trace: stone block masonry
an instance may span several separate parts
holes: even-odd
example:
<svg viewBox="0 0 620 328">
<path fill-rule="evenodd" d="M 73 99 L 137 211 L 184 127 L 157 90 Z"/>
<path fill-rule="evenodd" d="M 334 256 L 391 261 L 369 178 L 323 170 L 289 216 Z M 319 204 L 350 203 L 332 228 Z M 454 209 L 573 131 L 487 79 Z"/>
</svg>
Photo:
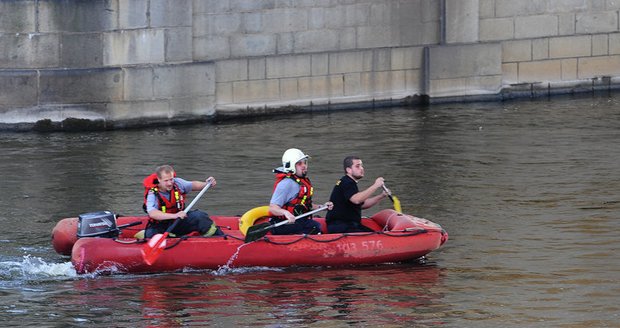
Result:
<svg viewBox="0 0 620 328">
<path fill-rule="evenodd" d="M 105 122 L 95 126 L 109 128 L 170 122 L 207 120 L 215 115 L 215 62 L 193 60 L 193 0 L 155 0 L 33 1 L 0 1 L 0 123 L 2 127 L 24 129 L 37 126 L 37 122 L 44 120 L 51 121 L 45 128 L 62 129 L 64 120 L 73 119 L 95 120 Z"/>
<path fill-rule="evenodd" d="M 502 94 L 509 97 L 512 93 L 519 94 L 519 89 L 528 86 L 529 92 L 525 95 L 534 96 L 540 94 L 546 94 L 617 89 L 620 74 L 619 59 L 614 49 L 619 33 L 619 13 L 620 5 L 615 1 L 580 1 L 480 0 L 480 42 L 499 42 L 502 48 Z"/>
<path fill-rule="evenodd" d="M 613 1 L 586 0 L 335 0 L 274 1 L 270 0 L 24 0 L 20 1 L 0 0 L 0 128 L 17 129 L 75 127 L 75 120 L 97 121 L 87 127 L 111 128 L 190 121 L 202 121 L 268 113 L 339 109 L 367 106 L 488 99 L 617 88 L 620 72 L 620 5 Z"/>
<path fill-rule="evenodd" d="M 217 61 L 216 66 L 216 85 L 218 110 L 227 111 L 256 106 L 256 100 L 281 106 L 295 106 L 304 107 L 314 105 L 321 105 L 357 102 L 367 102 L 379 99 L 401 99 L 420 92 L 420 70 L 422 66 L 422 46 L 401 48 L 351 51 L 320 54 L 309 54 L 265 57 L 262 59 Z M 249 74 L 256 71 L 264 74 Z"/>
</svg>

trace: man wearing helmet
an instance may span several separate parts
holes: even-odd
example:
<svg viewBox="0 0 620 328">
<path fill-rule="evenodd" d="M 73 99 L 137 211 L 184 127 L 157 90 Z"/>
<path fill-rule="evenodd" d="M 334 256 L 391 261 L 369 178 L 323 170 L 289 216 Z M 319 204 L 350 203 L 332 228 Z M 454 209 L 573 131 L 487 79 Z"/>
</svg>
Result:
<svg viewBox="0 0 620 328">
<path fill-rule="evenodd" d="M 374 193 L 384 185 L 384 177 L 378 177 L 372 185 L 363 191 L 359 191 L 357 183 L 364 175 L 364 170 L 361 159 L 356 156 L 349 156 L 344 159 L 343 164 L 345 175 L 339 180 L 338 180 L 331 193 L 330 200 L 334 204 L 334 210 L 329 211 L 326 216 L 327 229 L 329 233 L 362 232 L 373 231 L 361 224 L 361 217 L 362 209 L 366 209 L 375 205 L 388 195 L 385 191 L 380 194 L 373 196 Z"/>
<path fill-rule="evenodd" d="M 311 183 L 307 176 L 308 165 L 307 161 L 309 156 L 304 154 L 300 149 L 292 148 L 285 151 L 282 157 L 282 166 L 273 170 L 276 175 L 276 180 L 274 184 L 274 189 L 270 203 L 270 211 L 273 216 L 277 216 L 271 219 L 276 222 L 288 219 L 289 223 L 272 229 L 272 233 L 277 234 L 318 234 L 321 230 L 320 224 L 310 218 L 301 218 L 295 221 L 295 217 L 310 211 L 315 207 L 312 203 L 313 188 Z M 330 210 L 333 206 L 331 202 L 324 203 Z"/>
</svg>

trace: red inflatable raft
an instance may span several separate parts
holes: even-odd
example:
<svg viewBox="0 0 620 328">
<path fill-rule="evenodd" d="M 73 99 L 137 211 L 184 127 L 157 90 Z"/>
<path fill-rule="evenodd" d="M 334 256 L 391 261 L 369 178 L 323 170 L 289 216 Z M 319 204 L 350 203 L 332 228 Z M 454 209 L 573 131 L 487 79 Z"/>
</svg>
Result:
<svg viewBox="0 0 620 328">
<path fill-rule="evenodd" d="M 224 231 L 225 235 L 213 237 L 191 236 L 180 238 L 168 238 L 166 248 L 153 265 L 146 265 L 141 252 L 145 239 L 133 238 L 134 234 L 144 228 L 147 217 L 119 217 L 115 220 L 119 227 L 132 223 L 139 225 L 122 229 L 120 235 L 110 238 L 77 236 L 78 218 L 62 219 L 53 230 L 52 241 L 55 250 L 61 254 L 71 254 L 71 260 L 78 273 L 146 273 L 169 272 L 198 269 L 210 269 L 259 266 L 274 267 L 301 266 L 333 266 L 374 264 L 412 260 L 419 258 L 440 247 L 448 239 L 448 235 L 439 225 L 427 220 L 386 209 L 362 221 L 365 226 L 372 228 L 375 232 L 337 234 L 303 235 L 269 235 L 249 243 L 244 243 L 248 220 L 244 217 L 211 216 L 213 220 Z M 325 232 L 324 218 L 314 218 L 321 223 Z M 253 224 L 257 218 L 251 218 L 249 222 Z"/>
</svg>

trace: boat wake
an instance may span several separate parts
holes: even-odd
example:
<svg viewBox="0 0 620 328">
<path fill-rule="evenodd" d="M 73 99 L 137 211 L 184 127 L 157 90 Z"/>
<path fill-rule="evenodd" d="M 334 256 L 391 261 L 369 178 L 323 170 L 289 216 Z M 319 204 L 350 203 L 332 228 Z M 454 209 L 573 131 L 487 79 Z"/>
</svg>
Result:
<svg viewBox="0 0 620 328">
<path fill-rule="evenodd" d="M 5 282 L 11 281 L 16 282 L 20 281 L 27 282 L 37 281 L 38 282 L 54 280 L 74 279 L 78 276 L 71 262 L 55 263 L 49 263 L 39 257 L 35 257 L 30 255 L 25 255 L 19 260 L 0 260 L 0 281 Z"/>
<path fill-rule="evenodd" d="M 225 265 L 221 266 L 216 270 L 214 270 L 212 274 L 215 276 L 223 276 L 229 274 L 243 274 L 256 271 L 282 271 L 282 268 L 260 267 L 242 267 L 240 268 L 232 267 L 233 263 L 236 259 L 238 257 L 239 253 L 243 247 L 248 245 L 244 243 L 238 247 L 236 251 L 230 258 Z"/>
<path fill-rule="evenodd" d="M 246 267 L 232 268 L 227 266 L 223 266 L 215 270 L 210 273 L 214 276 L 223 276 L 233 274 L 246 274 L 254 272 L 260 272 L 271 271 L 282 272 L 286 270 L 282 268 L 258 266 L 256 267 Z"/>
</svg>

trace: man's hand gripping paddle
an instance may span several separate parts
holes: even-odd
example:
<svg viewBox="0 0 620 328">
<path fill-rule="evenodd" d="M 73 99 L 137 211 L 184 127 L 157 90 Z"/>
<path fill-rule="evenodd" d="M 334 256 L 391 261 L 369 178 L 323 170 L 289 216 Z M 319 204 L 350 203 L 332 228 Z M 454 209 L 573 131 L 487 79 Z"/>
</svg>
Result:
<svg viewBox="0 0 620 328">
<path fill-rule="evenodd" d="M 269 222 L 265 222 L 257 225 L 252 226 L 248 228 L 244 242 L 247 243 L 254 241 L 261 238 L 267 234 L 270 229 L 289 223 L 285 220 L 274 224 L 270 224 Z M 295 220 L 302 218 L 327 209 L 327 206 L 323 206 L 311 211 L 295 217 Z"/>
</svg>

